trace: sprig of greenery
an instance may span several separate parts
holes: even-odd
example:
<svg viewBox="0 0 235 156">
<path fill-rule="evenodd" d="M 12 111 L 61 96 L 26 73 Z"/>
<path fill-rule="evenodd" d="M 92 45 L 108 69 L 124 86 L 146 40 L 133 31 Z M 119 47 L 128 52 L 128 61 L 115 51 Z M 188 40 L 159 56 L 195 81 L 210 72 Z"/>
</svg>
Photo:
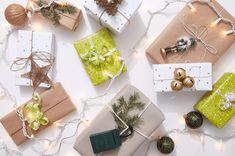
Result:
<svg viewBox="0 0 235 156">
<path fill-rule="evenodd" d="M 73 14 L 76 13 L 76 8 L 73 6 L 68 4 L 62 5 L 58 4 L 54 2 L 55 3 L 52 3 L 50 7 L 42 8 L 40 11 L 43 16 L 48 19 L 52 21 L 54 25 L 58 25 L 60 24 L 61 14 L 65 13 L 69 14 Z M 43 6 L 47 4 L 44 0 L 39 0 L 38 2 L 38 6 Z"/>
<path fill-rule="evenodd" d="M 132 113 L 134 115 L 131 115 L 131 110 L 132 111 L 137 109 L 138 110 L 143 110 L 145 105 L 145 103 L 140 102 L 139 99 L 140 98 L 138 93 L 135 92 L 134 94 L 129 97 L 128 101 L 127 102 L 123 96 L 118 99 L 117 102 L 112 105 L 112 107 L 115 113 L 128 125 L 132 127 L 138 127 L 138 126 L 142 121 L 140 117 L 139 119 L 139 115 L 138 113 L 136 114 Z M 113 114 L 115 121 L 117 125 L 117 128 L 121 131 L 125 129 L 126 128 L 124 124 Z"/>
</svg>

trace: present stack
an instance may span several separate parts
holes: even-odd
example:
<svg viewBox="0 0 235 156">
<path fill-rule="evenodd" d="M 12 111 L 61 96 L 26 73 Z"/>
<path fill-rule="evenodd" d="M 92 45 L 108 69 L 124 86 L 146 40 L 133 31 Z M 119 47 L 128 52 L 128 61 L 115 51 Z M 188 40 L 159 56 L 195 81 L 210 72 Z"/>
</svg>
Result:
<svg viewBox="0 0 235 156">
<path fill-rule="evenodd" d="M 134 16 L 138 11 L 138 10 L 142 3 L 142 0 L 136 0 L 132 1 L 128 0 L 121 0 L 120 4 L 117 5 L 117 10 L 115 14 L 110 15 L 109 12 L 106 11 L 106 9 L 98 5 L 100 0 L 85 0 L 84 7 L 89 15 L 99 22 L 102 26 L 106 27 L 116 34 L 118 34 L 124 31 L 124 30 L 128 25 L 131 21 Z M 103 3 L 109 3 L 107 2 L 109 1 L 105 2 Z"/>
</svg>

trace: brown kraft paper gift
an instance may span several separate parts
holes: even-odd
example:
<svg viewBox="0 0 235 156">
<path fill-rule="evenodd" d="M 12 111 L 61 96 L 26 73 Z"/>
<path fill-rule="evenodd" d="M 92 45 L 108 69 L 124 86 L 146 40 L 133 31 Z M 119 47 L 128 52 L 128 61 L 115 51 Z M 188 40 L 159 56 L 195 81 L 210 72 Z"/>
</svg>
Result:
<svg viewBox="0 0 235 156">
<path fill-rule="evenodd" d="M 77 10 L 76 8 L 77 12 L 73 14 L 68 14 L 64 13 L 59 15 L 61 15 L 61 19 L 59 21 L 61 26 L 63 26 L 73 31 L 75 31 L 79 23 L 79 19 L 81 12 L 81 10 L 77 8 Z M 40 17 L 44 18 L 42 14 L 41 15 L 40 10 L 36 15 L 40 16 Z M 42 0 L 48 3 L 51 1 L 49 0 Z M 33 0 L 36 4 L 39 0 Z M 28 9 L 31 10 L 30 8 Z M 29 7 L 31 6 L 27 6 Z"/>
<path fill-rule="evenodd" d="M 227 51 L 230 46 L 234 43 L 235 39 L 234 35 L 224 35 L 223 32 L 231 29 L 230 25 L 221 21 L 216 26 L 211 26 L 211 23 L 217 19 L 218 17 L 214 11 L 206 4 L 199 2 L 191 3 L 195 9 L 193 12 L 190 8 L 186 5 L 182 10 L 170 23 L 159 36 L 148 48 L 145 53 L 152 63 L 160 64 L 169 63 L 197 62 L 209 62 L 214 63 Z M 205 47 L 203 46 L 201 42 L 197 42 L 196 46 L 182 53 L 173 53 L 166 56 L 163 56 L 160 51 L 160 48 L 164 48 L 175 44 L 177 39 L 184 36 L 192 36 L 187 33 L 181 21 L 184 18 L 184 22 L 188 25 L 194 25 L 198 27 L 202 26 L 206 26 L 208 32 L 204 39 L 206 43 L 217 49 L 217 55 L 212 54 L 208 51 L 205 51 Z M 229 19 L 234 23 L 235 21 L 234 17 L 227 12 L 219 3 L 213 0 L 212 2 L 217 9 L 219 11 L 223 10 L 221 14 L 224 17 Z M 201 31 L 200 29 L 197 30 Z"/>
<path fill-rule="evenodd" d="M 40 132 L 52 124 L 56 121 L 62 118 L 71 112 L 76 110 L 76 109 L 68 94 L 66 92 L 60 83 L 56 83 L 51 89 L 47 90 L 41 94 L 42 101 L 41 106 L 41 110 L 44 114 L 49 120 L 49 124 L 46 126 L 40 126 L 40 129 L 36 131 L 31 130 L 28 126 L 27 129 L 29 134 L 36 134 Z M 22 123 L 18 117 L 15 111 L 13 111 L 1 119 L 0 120 L 2 124 L 8 133 L 16 144 L 19 145 L 25 142 L 28 138 L 23 135 L 22 127 Z"/>
</svg>

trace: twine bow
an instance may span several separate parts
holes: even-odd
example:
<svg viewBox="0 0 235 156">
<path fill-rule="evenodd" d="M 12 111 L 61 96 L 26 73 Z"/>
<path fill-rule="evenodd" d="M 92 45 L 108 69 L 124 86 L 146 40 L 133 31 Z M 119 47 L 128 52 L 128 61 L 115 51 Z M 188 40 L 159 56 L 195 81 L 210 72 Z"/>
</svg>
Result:
<svg viewBox="0 0 235 156">
<path fill-rule="evenodd" d="M 53 83 L 47 75 L 52 66 L 54 62 L 54 59 L 50 53 L 46 52 L 32 52 L 29 57 L 23 58 L 25 57 L 18 57 L 16 61 L 15 60 L 11 66 L 11 70 L 14 71 L 19 71 L 27 67 L 29 64 L 30 62 L 31 69 L 28 73 L 22 74 L 21 77 L 27 78 L 31 80 L 32 82 L 33 89 L 36 90 L 36 89 L 41 83 L 45 83 L 51 86 L 53 86 Z M 39 61 L 43 63 L 45 65 L 41 67 L 36 62 L 36 61 Z"/>
<path fill-rule="evenodd" d="M 218 51 L 217 50 L 216 48 L 206 42 L 205 39 L 208 34 L 208 30 L 206 26 L 202 26 L 198 27 L 198 26 L 194 24 L 188 25 L 182 20 L 181 21 L 181 22 L 183 25 L 186 32 L 195 38 L 196 38 L 197 41 L 201 42 L 201 43 L 205 48 L 205 52 L 208 52 L 212 54 L 217 56 Z"/>
<path fill-rule="evenodd" d="M 225 111 L 233 107 L 232 101 L 233 102 L 235 102 L 235 94 L 233 92 L 229 92 L 224 95 L 222 95 L 219 91 L 215 92 L 223 98 L 223 102 L 220 102 L 219 107 L 222 111 Z"/>
<path fill-rule="evenodd" d="M 101 51 L 100 51 L 93 47 L 90 51 L 86 52 L 85 53 L 81 55 L 82 60 L 86 61 L 93 64 L 93 65 L 98 66 L 107 61 L 108 62 L 112 61 L 111 60 L 110 58 L 109 60 L 109 56 L 110 56 L 118 49 L 114 48 L 108 51 L 108 48 L 105 46 L 104 46 Z"/>
</svg>

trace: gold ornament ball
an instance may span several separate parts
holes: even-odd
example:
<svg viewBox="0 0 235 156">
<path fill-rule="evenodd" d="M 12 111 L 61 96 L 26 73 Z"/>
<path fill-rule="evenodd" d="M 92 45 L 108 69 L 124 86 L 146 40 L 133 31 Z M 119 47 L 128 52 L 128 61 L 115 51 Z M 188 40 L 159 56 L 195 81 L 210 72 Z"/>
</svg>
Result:
<svg viewBox="0 0 235 156">
<path fill-rule="evenodd" d="M 183 83 L 182 82 L 177 80 L 173 80 L 171 83 L 171 86 L 172 90 L 177 91 L 181 90 L 183 87 Z"/>
<path fill-rule="evenodd" d="M 183 80 L 186 76 L 186 71 L 182 68 L 176 68 L 174 72 L 174 75 L 175 79 L 179 80 Z"/>
<path fill-rule="evenodd" d="M 183 84 L 184 86 L 189 88 L 193 87 L 195 83 L 194 78 L 193 78 L 189 76 L 188 75 L 185 79 L 184 77 Z"/>
<path fill-rule="evenodd" d="M 28 19 L 27 13 L 26 9 L 22 6 L 18 4 L 12 4 L 8 6 L 5 10 L 5 17 L 6 19 L 11 25 L 16 26 L 23 26 L 27 23 Z"/>
</svg>

